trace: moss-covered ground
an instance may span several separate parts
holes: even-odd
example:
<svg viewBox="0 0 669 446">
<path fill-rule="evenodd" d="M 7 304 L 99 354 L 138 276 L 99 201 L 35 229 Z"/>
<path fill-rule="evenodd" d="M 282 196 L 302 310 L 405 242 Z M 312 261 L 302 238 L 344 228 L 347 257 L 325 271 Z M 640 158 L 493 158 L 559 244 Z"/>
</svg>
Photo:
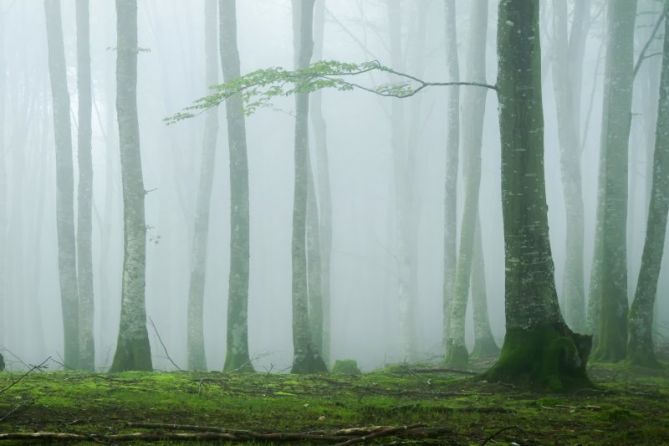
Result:
<svg viewBox="0 0 669 446">
<path fill-rule="evenodd" d="M 572 394 L 535 394 L 514 387 L 477 381 L 466 375 L 406 366 L 355 376 L 336 375 L 302 376 L 282 374 L 159 373 L 88 374 L 34 371 L 9 388 L 22 374 L 0 373 L 0 433 L 46 431 L 103 434 L 158 431 L 158 428 L 141 428 L 128 423 L 174 423 L 182 425 L 212 426 L 261 432 L 331 432 L 345 427 L 425 425 L 436 438 L 391 436 L 363 441 L 369 444 L 540 445 L 669 445 L 669 371 L 634 369 L 621 365 L 591 366 L 590 373 L 597 387 Z M 337 444 L 333 440 L 313 444 Z M 297 444 L 297 439 L 282 443 Z M 180 444 L 164 441 L 156 444 Z M 91 441 L 78 444 L 98 444 Z"/>
</svg>

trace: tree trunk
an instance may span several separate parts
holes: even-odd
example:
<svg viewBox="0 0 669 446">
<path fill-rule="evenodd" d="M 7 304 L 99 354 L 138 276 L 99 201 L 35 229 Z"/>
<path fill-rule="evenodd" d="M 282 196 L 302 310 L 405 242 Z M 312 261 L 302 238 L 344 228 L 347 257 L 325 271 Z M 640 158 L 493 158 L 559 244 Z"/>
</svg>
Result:
<svg viewBox="0 0 669 446">
<path fill-rule="evenodd" d="M 90 49 L 89 12 L 89 0 L 77 0 L 76 7 L 77 35 L 77 80 L 79 104 L 78 111 L 78 159 L 79 173 L 78 196 L 77 248 L 77 269 L 79 300 L 79 368 L 93 372 L 95 365 L 94 326 L 94 304 L 92 242 L 92 202 L 93 196 L 92 133 L 92 99 Z"/>
<path fill-rule="evenodd" d="M 474 244 L 473 249 L 471 279 L 471 291 L 473 311 L 475 342 L 472 357 L 481 358 L 491 358 L 496 357 L 499 353 L 499 348 L 496 343 L 492 334 L 489 320 L 488 307 L 485 273 L 485 263 L 481 232 L 480 215 L 475 224 Z"/>
<path fill-rule="evenodd" d="M 457 187 L 459 156 L 460 96 L 460 87 L 453 87 L 448 90 L 447 119 L 447 136 L 445 178 L 444 217 L 444 273 L 442 294 L 443 298 L 443 328 L 442 337 L 445 357 L 448 353 L 450 307 L 452 302 L 455 279 L 457 256 Z M 455 0 L 445 0 L 446 61 L 448 69 L 448 80 L 454 82 L 459 81 L 459 58 L 457 48 L 457 33 L 456 4 Z"/>
<path fill-rule="evenodd" d="M 553 0 L 554 45 L 553 82 L 556 101 L 561 173 L 566 216 L 566 254 L 564 263 L 563 290 L 564 315 L 568 324 L 578 331 L 585 331 L 584 248 L 584 210 L 581 173 L 580 108 L 583 59 L 590 8 L 590 0 L 582 0 L 575 3 L 574 16 L 571 27 L 571 32 L 568 31 L 567 2 L 563 0 Z"/>
<path fill-rule="evenodd" d="M 74 202 L 74 176 L 70 114 L 70 102 L 67 84 L 66 66 L 62 28 L 60 0 L 45 0 L 49 70 L 53 100 L 53 112 L 56 155 L 56 206 L 57 220 L 58 262 L 64 333 L 64 362 L 67 368 L 77 368 L 79 364 L 79 302 L 77 280 L 77 265 L 75 241 Z"/>
<path fill-rule="evenodd" d="M 628 147 L 630 131 L 633 82 L 633 62 L 634 32 L 637 0 L 611 0 L 608 4 L 607 26 L 608 30 L 607 57 L 605 80 L 598 197 L 597 228 L 593 265 L 594 295 L 590 296 L 597 308 L 594 313 L 598 316 L 596 331 L 596 347 L 593 353 L 595 360 L 616 361 L 624 359 L 627 341 L 627 316 L 628 308 L 627 285 L 627 230 L 628 168 Z"/>
<path fill-rule="evenodd" d="M 230 163 L 230 203 L 231 207 L 230 266 L 227 318 L 227 347 L 224 371 L 253 371 L 253 366 L 249 357 L 248 338 L 248 301 L 249 279 L 249 199 L 247 147 L 245 119 L 241 95 L 231 97 L 226 102 L 227 125 Z M 240 77 L 240 60 L 237 41 L 236 0 L 219 0 L 220 28 L 219 32 L 221 61 L 224 82 L 230 82 Z"/>
<path fill-rule="evenodd" d="M 449 336 L 446 363 L 454 367 L 465 367 L 468 362 L 468 353 L 465 343 L 465 319 L 469 290 L 475 227 L 478 217 L 479 194 L 481 177 L 481 153 L 487 89 L 477 88 L 464 89 L 462 111 L 463 116 L 462 143 L 464 186 L 464 202 L 456 271 L 450 315 Z M 471 3 L 469 45 L 468 53 L 470 57 L 465 72 L 466 79 L 470 81 L 486 83 L 486 47 L 488 4 L 487 0 L 476 0 Z"/>
<path fill-rule="evenodd" d="M 322 290 L 322 341 L 321 356 L 326 364 L 330 363 L 331 325 L 330 315 L 331 299 L 331 286 L 330 282 L 331 272 L 332 232 L 332 195 L 331 191 L 327 141 L 327 128 L 322 107 L 322 91 L 317 91 L 311 95 L 311 117 L 314 137 L 313 152 L 316 162 L 311 164 L 317 166 L 316 186 L 318 199 L 320 244 L 320 257 L 321 273 L 320 278 Z M 324 39 L 324 30 L 325 0 L 317 0 L 314 15 L 314 60 L 322 59 Z"/>
<path fill-rule="evenodd" d="M 137 0 L 116 0 L 117 24 L 117 95 L 116 104 L 118 121 L 123 195 L 124 221 L 124 254 L 120 326 L 115 354 L 110 371 L 115 372 L 130 370 L 152 370 L 151 352 L 146 323 L 145 293 L 146 257 L 145 192 L 141 162 L 140 141 L 137 107 L 137 59 L 139 49 L 137 39 Z"/>
<path fill-rule="evenodd" d="M 9 196 L 7 186 L 7 163 L 8 159 L 5 141 L 6 134 L 5 129 L 6 103 L 7 99 L 6 90 L 7 79 L 6 72 L 5 43 L 5 20 L 4 15 L 0 15 L 0 318 L 1 330 L 4 330 L 5 326 L 4 320 L 6 313 L 6 302 L 8 294 L 9 281 L 8 280 L 9 273 L 8 268 L 9 247 L 8 228 L 8 212 Z M 4 332 L 0 330 L 0 345 L 5 345 Z"/>
<path fill-rule="evenodd" d="M 499 361 L 484 375 L 488 380 L 526 383 L 536 387 L 561 390 L 590 384 L 585 370 L 589 349 L 589 337 L 573 333 L 562 320 L 554 282 L 554 269 L 549 239 L 543 157 L 544 153 L 541 75 L 541 49 L 539 27 L 539 0 L 502 0 L 499 7 L 498 38 L 498 55 L 499 63 L 498 80 L 499 114 L 502 150 L 502 204 L 504 224 L 505 256 L 505 292 L 506 334 Z"/>
<path fill-rule="evenodd" d="M 312 339 L 309 321 L 306 234 L 309 157 L 308 122 L 309 114 L 309 94 L 300 92 L 296 97 L 295 152 L 295 165 L 292 250 L 292 318 L 294 356 L 292 373 L 324 372 L 328 370 Z M 314 0 L 300 0 L 300 31 L 299 50 L 297 58 L 297 69 L 309 66 L 313 50 L 313 20 Z"/>
<path fill-rule="evenodd" d="M 200 166 L 200 175 L 192 242 L 190 283 L 189 290 L 187 342 L 188 346 L 188 370 L 207 370 L 205 350 L 203 321 L 204 311 L 203 303 L 206 280 L 207 252 L 211 200 L 219 125 L 218 120 L 218 108 L 214 107 L 206 111 L 203 141 Z M 206 0 L 204 9 L 205 15 L 205 28 L 204 32 L 205 50 L 205 87 L 218 83 L 217 6 L 217 0 Z"/>
<path fill-rule="evenodd" d="M 634 299 L 629 316 L 629 332 L 627 358 L 632 364 L 650 367 L 659 367 L 660 365 L 655 356 L 653 342 L 653 325 L 654 307 L 666 235 L 667 217 L 669 210 L 669 22 L 665 19 L 664 45 L 658 111 L 652 179 L 652 190 L 648 216 L 647 228 L 641 266 Z"/>
</svg>

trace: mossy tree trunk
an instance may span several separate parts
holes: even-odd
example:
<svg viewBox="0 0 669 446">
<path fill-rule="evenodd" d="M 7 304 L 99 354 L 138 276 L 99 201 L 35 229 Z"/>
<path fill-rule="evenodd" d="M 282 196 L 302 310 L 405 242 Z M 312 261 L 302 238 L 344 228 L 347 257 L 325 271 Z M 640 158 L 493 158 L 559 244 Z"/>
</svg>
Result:
<svg viewBox="0 0 669 446">
<path fill-rule="evenodd" d="M 457 256 L 457 185 L 459 160 L 460 116 L 460 87 L 453 87 L 448 90 L 447 117 L 447 131 L 444 208 L 444 264 L 442 297 L 443 307 L 442 317 L 443 321 L 442 339 L 446 357 L 448 350 L 450 307 L 453 297 Z M 448 71 L 448 81 L 459 82 L 459 58 L 457 48 L 457 33 L 456 4 L 455 0 L 444 0 L 446 50 L 446 60 Z"/>
<path fill-rule="evenodd" d="M 296 100 L 294 186 L 292 250 L 292 322 L 294 355 L 293 360 L 292 373 L 310 373 L 327 371 L 326 366 L 313 341 L 309 319 L 308 285 L 306 237 L 309 170 L 309 140 L 308 136 L 309 104 L 309 95 L 305 93 L 297 93 Z M 299 43 L 299 49 L 297 57 L 297 68 L 304 68 L 309 65 L 313 50 L 313 20 L 314 0 L 299 0 L 293 4 L 299 7 Z"/>
<path fill-rule="evenodd" d="M 53 115 L 56 159 L 56 206 L 58 253 L 58 263 L 64 335 L 64 363 L 67 368 L 79 368 L 79 306 L 75 236 L 74 199 L 74 175 L 70 112 L 70 102 L 67 81 L 65 54 L 63 37 L 60 0 L 44 0 L 46 20 L 49 71 L 53 101 Z"/>
<path fill-rule="evenodd" d="M 124 256 L 122 282 L 122 295 L 120 325 L 115 355 L 110 371 L 117 372 L 129 370 L 148 371 L 152 370 L 151 351 L 146 324 L 145 292 L 146 258 L 145 192 L 141 160 L 139 126 L 137 108 L 137 60 L 139 51 L 137 37 L 137 0 L 116 0 L 117 26 L 117 96 L 116 103 L 119 132 L 124 219 Z"/>
<path fill-rule="evenodd" d="M 637 0 L 612 0 L 608 2 L 607 21 L 608 38 L 606 54 L 606 64 L 600 160 L 596 239 L 592 270 L 593 294 L 589 297 L 593 302 L 596 317 L 595 321 L 596 345 L 593 355 L 595 359 L 608 361 L 624 360 L 627 341 L 627 319 L 628 307 L 627 284 L 627 211 L 628 189 L 628 155 L 633 85 L 634 32 Z"/>
<path fill-rule="evenodd" d="M 491 358 L 499 355 L 499 348 L 496 343 L 492 334 L 489 318 L 486 284 L 484 252 L 483 249 L 480 218 L 479 216 L 475 224 L 475 229 L 472 261 L 471 284 L 471 292 L 473 311 L 474 333 L 474 347 L 472 353 L 472 357 L 479 358 Z"/>
<path fill-rule="evenodd" d="M 226 108 L 230 166 L 230 204 L 231 208 L 230 265 L 227 317 L 227 349 L 224 370 L 252 372 L 253 366 L 249 356 L 248 339 L 248 302 L 250 251 L 249 242 L 249 203 L 248 164 L 245 117 L 242 98 L 238 94 L 225 101 Z M 237 42 L 236 0 L 219 0 L 220 29 L 219 33 L 221 61 L 224 82 L 230 82 L 240 77 L 240 60 Z"/>
<path fill-rule="evenodd" d="M 481 153 L 487 88 L 466 88 L 463 93 L 462 110 L 462 119 L 463 127 L 461 131 L 462 142 L 464 201 L 462 218 L 460 228 L 460 242 L 458 252 L 453 297 L 450 310 L 449 334 L 446 363 L 454 367 L 465 367 L 468 362 L 468 353 L 465 343 L 465 320 L 471 275 L 474 235 L 478 214 L 479 195 L 481 176 Z M 474 0 L 470 7 L 470 25 L 468 41 L 468 61 L 465 71 L 465 78 L 469 81 L 486 83 L 486 44 L 488 17 L 488 0 Z"/>
<path fill-rule="evenodd" d="M 646 236 L 635 296 L 629 315 L 629 329 L 627 358 L 632 364 L 650 367 L 658 367 L 659 363 L 655 357 L 653 341 L 653 325 L 654 307 L 665 242 L 667 222 L 667 215 L 669 211 L 669 21 L 665 19 L 664 46 L 660 87 L 652 178 L 651 199 L 649 209 Z"/>
<path fill-rule="evenodd" d="M 77 0 L 76 5 L 77 40 L 77 84 L 79 105 L 78 110 L 78 162 L 79 172 L 78 195 L 78 216 L 76 240 L 77 246 L 77 270 L 79 301 L 79 368 L 90 371 L 94 370 L 95 364 L 94 325 L 94 293 L 92 247 L 92 211 L 93 189 L 92 140 L 92 99 L 90 45 L 89 0 Z"/>
<path fill-rule="evenodd" d="M 582 144 L 580 140 L 581 92 L 583 60 L 587 34 L 587 28 L 590 17 L 590 0 L 580 0 L 575 3 L 570 30 L 568 23 L 567 1 L 561 0 L 553 0 L 554 61 L 552 65 L 554 93 L 555 91 L 560 157 L 560 164 L 566 219 L 566 254 L 564 262 L 563 287 L 562 292 L 563 311 L 566 321 L 577 331 L 586 330 L 584 275 L 584 210 L 581 171 Z"/>
<path fill-rule="evenodd" d="M 498 79 L 499 115 L 502 150 L 502 188 L 505 252 L 505 289 L 506 333 L 500 357 L 497 362 L 484 376 L 493 381 L 518 382 L 541 388 L 563 390 L 589 384 L 585 368 L 589 351 L 589 338 L 573 333 L 563 321 L 558 303 L 554 280 L 554 268 L 549 239 L 544 173 L 544 156 L 542 94 L 541 85 L 541 50 L 539 26 L 539 0 L 501 0 L 499 7 L 498 38 L 498 54 L 499 64 Z"/>
<path fill-rule="evenodd" d="M 330 320 L 331 294 L 331 285 L 330 281 L 331 273 L 332 239 L 333 235 L 332 226 L 332 197 L 330 181 L 329 160 L 327 141 L 327 128 L 322 105 L 322 91 L 317 91 L 311 95 L 311 118 L 314 137 L 313 152 L 316 161 L 311 165 L 316 167 L 316 192 L 318 199 L 319 222 L 320 262 L 321 272 L 320 277 L 322 297 L 322 338 L 321 355 L 326 364 L 330 363 L 331 324 Z M 325 8 L 325 0 L 317 0 L 315 4 L 314 21 L 314 60 L 322 59 L 324 40 Z"/>
</svg>

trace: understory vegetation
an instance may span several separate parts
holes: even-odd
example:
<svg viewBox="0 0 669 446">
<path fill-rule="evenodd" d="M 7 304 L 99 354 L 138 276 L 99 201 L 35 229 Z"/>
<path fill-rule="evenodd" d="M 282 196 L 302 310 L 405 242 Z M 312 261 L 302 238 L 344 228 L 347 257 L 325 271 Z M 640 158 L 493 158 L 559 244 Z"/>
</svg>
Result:
<svg viewBox="0 0 669 446">
<path fill-rule="evenodd" d="M 556 445 L 610 445 L 667 444 L 669 440 L 669 371 L 631 368 L 623 364 L 594 364 L 588 369 L 596 387 L 569 394 L 536 394 L 513 386 L 489 383 L 472 374 L 440 368 L 435 365 L 400 365 L 361 375 L 300 375 L 265 373 L 250 374 L 173 372 L 169 373 L 126 372 L 119 374 L 97 374 L 73 372 L 49 372 L 38 368 L 27 374 L 7 373 L 0 375 L 0 439 L 4 444 L 45 443 L 50 440 L 78 444 L 325 444 Z M 476 363 L 476 371 L 491 364 Z M 44 433 L 41 437 L 30 439 L 29 434 Z"/>
</svg>

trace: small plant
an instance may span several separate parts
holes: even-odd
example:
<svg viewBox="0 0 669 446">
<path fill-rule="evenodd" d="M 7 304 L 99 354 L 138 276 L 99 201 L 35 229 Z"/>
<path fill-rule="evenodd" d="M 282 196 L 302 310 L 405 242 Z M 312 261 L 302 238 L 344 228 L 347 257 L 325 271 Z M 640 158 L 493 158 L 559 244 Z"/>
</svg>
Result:
<svg viewBox="0 0 669 446">
<path fill-rule="evenodd" d="M 346 360 L 336 360 L 332 370 L 333 374 L 356 376 L 362 374 L 355 360 L 348 359 Z"/>
</svg>

